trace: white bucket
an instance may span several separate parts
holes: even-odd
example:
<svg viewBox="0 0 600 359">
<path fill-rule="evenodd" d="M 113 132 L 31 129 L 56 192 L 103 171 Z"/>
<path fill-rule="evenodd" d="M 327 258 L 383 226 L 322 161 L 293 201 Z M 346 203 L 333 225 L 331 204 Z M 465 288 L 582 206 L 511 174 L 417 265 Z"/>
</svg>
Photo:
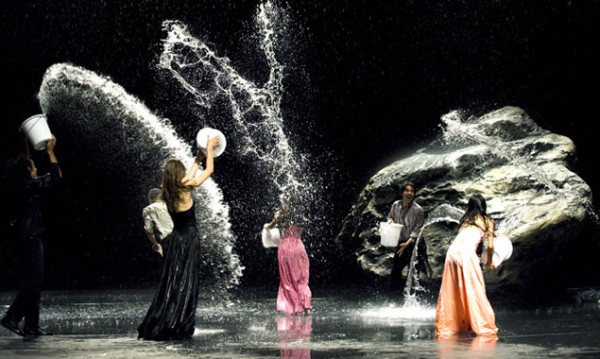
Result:
<svg viewBox="0 0 600 359">
<path fill-rule="evenodd" d="M 278 228 L 263 228 L 261 235 L 262 239 L 262 243 L 265 248 L 279 247 L 278 246 L 278 242 L 280 238 L 280 232 Z"/>
<path fill-rule="evenodd" d="M 512 243 L 508 237 L 504 235 L 500 235 L 494 238 L 494 252 L 492 258 L 492 262 L 495 267 L 497 267 L 505 261 L 511 257 L 513 249 Z M 481 262 L 485 265 L 487 262 L 487 244 L 483 249 L 481 257 Z"/>
<path fill-rule="evenodd" d="M 381 245 L 388 247 L 397 247 L 400 237 L 401 232 L 403 227 L 403 225 L 395 223 L 380 222 L 379 232 L 381 239 Z"/>
<path fill-rule="evenodd" d="M 48 125 L 46 116 L 43 114 L 39 114 L 30 117 L 22 123 L 21 128 L 25 133 L 30 142 L 36 151 L 40 151 L 46 149 L 46 142 L 53 138 Z"/>
<path fill-rule="evenodd" d="M 203 128 L 197 133 L 196 140 L 198 146 L 206 155 L 206 149 L 208 138 L 211 138 L 215 136 L 218 136 L 220 140 L 220 144 L 218 146 L 214 147 L 213 151 L 214 157 L 220 156 L 224 151 L 226 147 L 226 139 L 223 133 L 216 129 L 207 127 Z"/>
</svg>

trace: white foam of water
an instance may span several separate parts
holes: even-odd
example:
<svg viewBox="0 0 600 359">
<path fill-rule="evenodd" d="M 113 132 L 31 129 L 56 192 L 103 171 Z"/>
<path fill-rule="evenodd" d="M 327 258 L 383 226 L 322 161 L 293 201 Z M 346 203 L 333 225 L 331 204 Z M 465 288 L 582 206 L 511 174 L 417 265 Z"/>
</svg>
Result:
<svg viewBox="0 0 600 359">
<path fill-rule="evenodd" d="M 284 66 L 279 63 L 275 55 L 275 48 L 277 43 L 276 22 L 283 16 L 280 10 L 269 0 L 259 6 L 256 18 L 256 22 L 260 38 L 260 45 L 267 62 L 269 73 L 268 80 L 261 86 L 243 77 L 230 63 L 227 57 L 218 56 L 210 47 L 190 33 L 186 25 L 178 21 L 169 20 L 162 23 L 167 35 L 164 41 L 159 66 L 167 70 L 180 85 L 195 98 L 197 104 L 207 108 L 211 107 L 211 100 L 219 96 L 228 99 L 235 130 L 239 132 L 235 137 L 242 143 L 240 155 L 252 155 L 257 157 L 260 165 L 268 169 L 271 181 L 281 195 L 292 191 L 307 194 L 309 186 L 301 175 L 303 171 L 283 128 L 284 119 L 280 108 L 283 90 Z M 202 74 L 202 84 L 191 83 L 198 80 L 197 76 L 188 75 L 193 69 Z"/>
<path fill-rule="evenodd" d="M 52 90 L 50 83 L 55 82 L 72 87 L 73 93 L 78 88 L 89 88 L 101 95 L 100 97 L 108 100 L 112 106 L 125 112 L 121 117 L 124 121 L 134 119 L 132 123 L 122 123 L 124 127 L 130 126 L 134 128 L 143 127 L 149 130 L 151 139 L 156 146 L 162 146 L 164 151 L 171 157 L 179 158 L 189 169 L 195 158 L 191 155 L 191 146 L 183 141 L 176 133 L 169 120 L 154 115 L 150 109 L 134 96 L 128 93 L 124 88 L 105 77 L 80 67 L 69 64 L 55 64 L 48 69 L 44 76 L 40 93 L 40 102 L 43 110 L 47 106 L 53 94 L 45 92 Z M 217 248 L 221 248 L 220 253 L 227 260 L 227 264 L 230 275 L 226 286 L 238 285 L 243 269 L 237 255 L 231 252 L 235 239 L 230 229 L 229 208 L 224 202 L 221 190 L 212 178 L 208 178 L 201 187 L 194 191 L 194 200 L 203 203 L 209 210 L 208 216 L 213 232 L 218 232 L 218 236 L 209 238 Z M 198 223 L 199 228 L 207 227 L 202 223 Z"/>
<path fill-rule="evenodd" d="M 391 306 L 374 308 L 362 310 L 358 313 L 363 319 L 375 319 L 396 320 L 403 319 L 424 320 L 435 319 L 435 308 L 420 306 L 422 305 L 411 305 L 399 307 L 392 305 Z"/>
<path fill-rule="evenodd" d="M 224 333 L 227 331 L 224 329 L 207 329 L 195 328 L 193 335 L 194 336 L 201 336 L 212 335 Z"/>
<path fill-rule="evenodd" d="M 416 304 L 416 293 L 420 291 L 424 291 L 424 289 L 419 282 L 419 273 L 415 270 L 418 263 L 418 250 L 423 231 L 429 226 L 433 224 L 442 222 L 453 223 L 459 223 L 460 216 L 462 215 L 462 211 L 449 205 L 442 205 L 430 213 L 426 222 L 419 233 L 415 245 L 411 254 L 410 266 L 404 291 L 404 295 L 408 303 Z"/>
<path fill-rule="evenodd" d="M 443 133 L 442 138 L 446 144 L 484 145 L 495 155 L 505 160 L 512 165 L 521 168 L 545 186 L 544 193 L 556 195 L 565 198 L 568 203 L 572 202 L 581 204 L 596 224 L 600 223 L 599 217 L 590 201 L 582 197 L 578 192 L 562 188 L 558 188 L 552 179 L 553 174 L 545 172 L 545 166 L 532 166 L 533 155 L 528 155 L 517 152 L 512 143 L 505 141 L 499 136 L 485 134 L 479 123 L 473 123 L 462 111 L 454 110 L 441 117 Z M 510 233 L 515 226 L 520 226 L 520 219 L 508 217 L 498 224 L 498 231 Z M 507 113 L 501 110 L 487 114 L 478 120 L 486 122 L 501 120 L 511 116 L 512 112 Z M 536 134 L 546 134 L 547 132 L 540 129 Z"/>
</svg>

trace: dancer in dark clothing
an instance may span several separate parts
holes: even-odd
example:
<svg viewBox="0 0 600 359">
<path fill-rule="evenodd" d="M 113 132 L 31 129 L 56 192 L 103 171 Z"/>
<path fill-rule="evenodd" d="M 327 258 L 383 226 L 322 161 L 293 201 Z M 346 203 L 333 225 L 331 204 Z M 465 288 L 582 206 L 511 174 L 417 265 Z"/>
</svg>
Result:
<svg viewBox="0 0 600 359">
<path fill-rule="evenodd" d="M 54 150 L 56 143 L 56 138 L 52 135 L 52 139 L 47 141 L 46 152 L 49 158 L 50 166 L 50 172 L 42 176 L 37 176 L 37 168 L 34 162 L 29 156 L 21 155 L 14 160 L 11 167 L 11 176 L 15 186 L 14 190 L 19 199 L 16 205 L 15 217 L 12 226 L 17 239 L 18 247 L 22 262 L 23 282 L 14 301 L 0 322 L 2 326 L 21 336 L 26 335 L 38 336 L 50 334 L 39 327 L 41 295 L 44 273 L 44 252 L 42 236 L 45 228 L 42 211 L 42 203 L 41 198 L 45 191 L 55 188 L 62 179 L 62 174 Z M 20 323 L 24 317 L 24 326 L 21 330 Z"/>
<path fill-rule="evenodd" d="M 162 189 L 162 198 L 165 202 L 174 225 L 173 231 L 165 240 L 164 265 L 159 285 L 149 309 L 138 329 L 138 339 L 153 340 L 159 341 L 183 339 L 191 337 L 194 333 L 197 302 L 199 294 L 199 239 L 197 231 L 195 213 L 195 205 L 191 192 L 212 175 L 214 170 L 213 157 L 213 148 L 219 144 L 218 136 L 207 141 L 206 168 L 196 177 L 199 163 L 204 157 L 199 150 L 196 160 L 187 172 L 182 162 L 176 159 L 171 159 L 166 162 L 163 172 Z"/>
</svg>

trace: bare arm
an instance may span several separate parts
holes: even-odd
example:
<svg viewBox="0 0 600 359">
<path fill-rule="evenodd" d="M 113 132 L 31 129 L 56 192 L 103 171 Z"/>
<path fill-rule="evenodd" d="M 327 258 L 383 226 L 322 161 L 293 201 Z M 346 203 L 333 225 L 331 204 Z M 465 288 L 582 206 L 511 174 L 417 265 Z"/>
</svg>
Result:
<svg viewBox="0 0 600 359">
<path fill-rule="evenodd" d="M 278 220 L 281 215 L 281 213 L 278 209 L 278 211 L 276 211 L 271 222 L 267 223 L 265 223 L 263 227 L 268 229 L 273 228 L 276 224 Z"/>
<path fill-rule="evenodd" d="M 195 178 L 195 174 L 199 167 L 198 157 L 182 181 L 185 185 L 190 186 L 195 188 L 199 186 L 214 173 L 214 147 L 219 145 L 220 141 L 218 136 L 216 136 L 207 140 L 206 157 L 206 165 L 204 170 Z"/>
<path fill-rule="evenodd" d="M 486 228 L 488 228 L 484 235 L 487 237 L 487 263 L 485 263 L 485 264 L 488 269 L 492 269 L 496 267 L 492 264 L 492 260 L 494 252 L 494 221 L 490 218 L 486 218 Z"/>
<path fill-rule="evenodd" d="M 200 164 L 205 157 L 206 157 L 199 147 L 198 148 L 196 157 L 194 162 L 190 168 L 187 172 L 185 176 L 187 178 L 192 178 L 196 176 L 197 171 L 199 168 Z"/>
</svg>

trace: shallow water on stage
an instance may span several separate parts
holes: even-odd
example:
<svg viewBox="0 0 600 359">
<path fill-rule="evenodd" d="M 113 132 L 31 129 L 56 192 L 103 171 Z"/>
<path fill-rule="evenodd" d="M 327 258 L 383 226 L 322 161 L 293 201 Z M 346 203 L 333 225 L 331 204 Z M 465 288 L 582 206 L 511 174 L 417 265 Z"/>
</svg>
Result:
<svg viewBox="0 0 600 359">
<path fill-rule="evenodd" d="M 531 310 L 505 310 L 495 307 L 499 334 L 497 342 L 469 336 L 444 341 L 435 339 L 433 330 L 435 307 L 427 305 L 401 306 L 381 296 L 339 292 L 313 298 L 314 314 L 309 317 L 292 317 L 276 313 L 274 309 L 276 291 L 253 291 L 235 295 L 224 303 L 215 303 L 201 298 L 197 313 L 197 329 L 192 339 L 182 341 L 158 342 L 136 340 L 136 329 L 147 309 L 153 294 L 152 290 L 111 290 L 113 291 L 44 292 L 41 324 L 54 335 L 32 339 L 19 337 L 0 327 L 0 358 L 7 358 L 245 358 L 368 358 L 372 357 L 385 358 L 412 357 L 425 358 L 507 358 L 600 357 L 600 309 L 596 303 Z M 0 293 L 0 309 L 3 313 L 14 296 L 11 292 Z"/>
</svg>

